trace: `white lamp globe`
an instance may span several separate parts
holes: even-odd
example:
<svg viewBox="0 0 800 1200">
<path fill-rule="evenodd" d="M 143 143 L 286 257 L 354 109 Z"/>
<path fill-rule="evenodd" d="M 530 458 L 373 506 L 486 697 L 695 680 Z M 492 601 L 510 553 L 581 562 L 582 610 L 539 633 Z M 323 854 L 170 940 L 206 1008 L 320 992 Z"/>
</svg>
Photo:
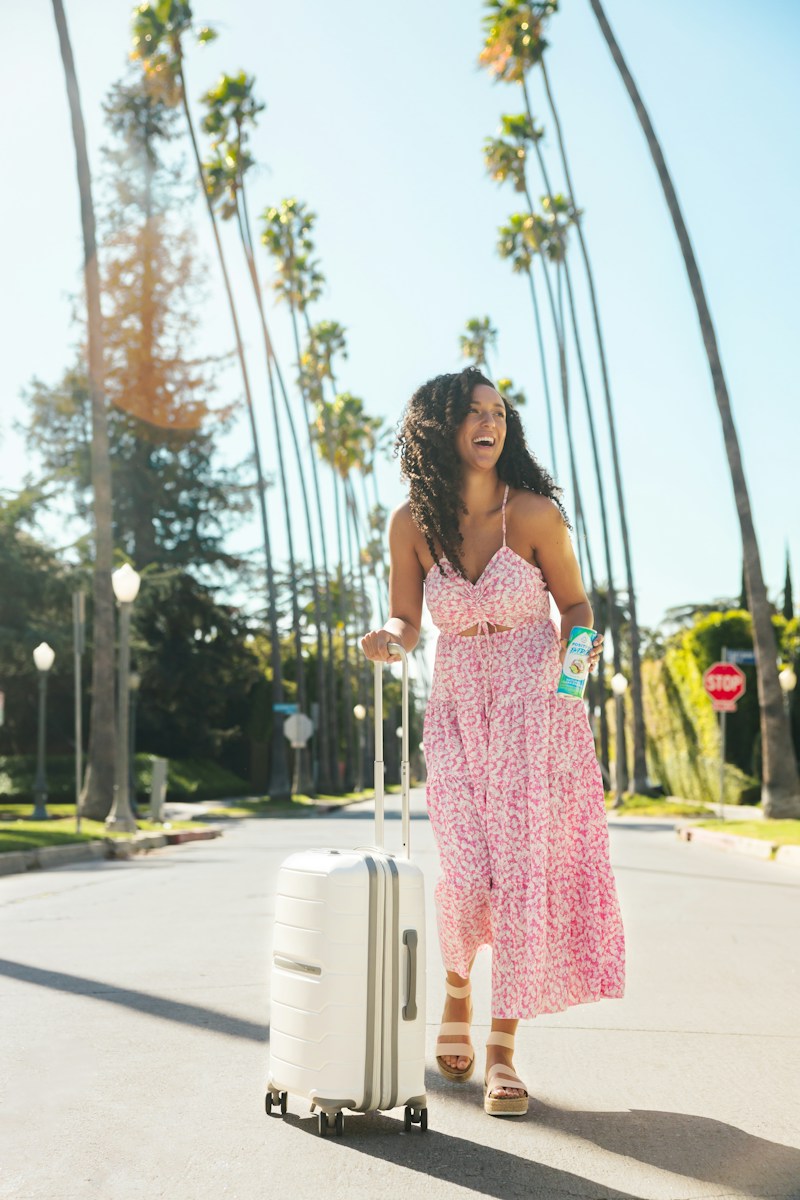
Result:
<svg viewBox="0 0 800 1200">
<path fill-rule="evenodd" d="M 797 682 L 797 675 L 791 667 L 787 667 L 779 672 L 779 683 L 784 693 L 789 693 L 795 689 Z"/>
<path fill-rule="evenodd" d="M 53 664 L 55 656 L 55 651 L 45 642 L 41 642 L 33 651 L 33 656 L 35 664 L 38 670 L 46 672 L 50 670 Z"/>
<path fill-rule="evenodd" d="M 127 563 L 112 573 L 112 585 L 116 599 L 121 603 L 132 603 L 137 597 L 140 585 L 140 575 Z"/>
<path fill-rule="evenodd" d="M 355 704 L 353 711 L 355 718 L 359 721 L 365 720 L 366 714 L 366 708 L 361 704 Z"/>
<path fill-rule="evenodd" d="M 628 682 L 625 676 L 620 673 L 617 673 L 612 677 L 611 684 L 612 691 L 615 696 L 623 696 L 626 691 L 628 686 Z"/>
</svg>

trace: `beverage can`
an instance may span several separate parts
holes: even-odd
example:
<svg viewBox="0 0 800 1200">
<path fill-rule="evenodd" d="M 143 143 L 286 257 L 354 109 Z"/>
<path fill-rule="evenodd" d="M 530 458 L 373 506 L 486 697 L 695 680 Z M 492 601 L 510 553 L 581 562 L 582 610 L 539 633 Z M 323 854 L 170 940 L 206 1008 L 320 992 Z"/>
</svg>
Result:
<svg viewBox="0 0 800 1200">
<path fill-rule="evenodd" d="M 567 698 L 582 699 L 589 675 L 588 658 L 597 635 L 596 630 L 586 627 L 573 627 L 570 633 L 560 678 L 555 693 Z"/>
</svg>

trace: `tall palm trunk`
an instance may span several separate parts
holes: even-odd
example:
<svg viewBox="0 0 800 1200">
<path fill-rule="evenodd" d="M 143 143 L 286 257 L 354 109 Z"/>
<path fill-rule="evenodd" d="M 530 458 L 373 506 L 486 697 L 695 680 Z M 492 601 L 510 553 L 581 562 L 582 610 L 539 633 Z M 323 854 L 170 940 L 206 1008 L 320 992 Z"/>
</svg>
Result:
<svg viewBox="0 0 800 1200">
<path fill-rule="evenodd" d="M 359 512 L 352 477 L 349 473 L 345 480 L 345 489 L 351 514 L 356 555 L 356 560 L 360 598 L 359 611 L 366 606 L 368 599 L 364 566 L 360 550 L 362 541 L 359 525 Z M 363 654 L 359 653 L 356 642 L 354 640 L 354 651 L 356 655 L 359 695 L 359 702 L 369 709 L 370 671 L 369 664 Z M 367 762 L 363 766 L 366 772 Z"/>
<path fill-rule="evenodd" d="M 53 8 L 65 76 L 75 149 L 84 252 L 84 278 L 87 306 L 88 377 L 91 411 L 91 466 L 95 547 L 95 556 L 92 585 L 93 612 L 92 691 L 87 773 L 80 800 L 84 815 L 101 820 L 109 813 L 113 794 L 115 753 L 114 634 L 114 604 L 111 580 L 112 558 L 112 496 L 108 430 L 104 375 L 104 349 L 95 220 L 88 153 L 77 78 L 62 0 L 53 0 Z"/>
<path fill-rule="evenodd" d="M 529 264 L 526 270 L 534 313 L 534 319 L 536 331 L 545 400 L 552 467 L 552 473 L 557 479 L 558 473 L 554 433 L 554 426 L 549 381 L 541 319 L 533 272 Z"/>
<path fill-rule="evenodd" d="M 777 649 L 739 444 L 714 328 L 695 256 L 663 152 L 642 98 L 628 68 L 599 0 L 590 0 L 602 32 L 633 104 L 655 165 L 680 246 L 698 316 L 723 429 L 724 441 L 740 524 L 748 593 L 753 624 L 763 762 L 762 801 L 765 816 L 785 818 L 800 818 L 800 780 L 793 750 L 789 721 L 784 706 L 777 670 Z"/>
<path fill-rule="evenodd" d="M 237 219 L 239 231 L 259 314 L 266 359 L 270 404 L 278 461 L 284 511 L 291 594 L 293 628 L 297 669 L 298 701 L 301 712 L 308 713 L 306 671 L 303 654 L 298 582 L 294 544 L 292 514 L 289 499 L 288 483 L 278 410 L 274 375 L 279 375 L 279 387 L 282 383 L 267 322 L 252 240 L 243 179 L 240 174 L 237 201 Z M 309 537 L 311 537 L 310 511 L 303 477 L 301 456 L 288 399 L 284 393 L 284 399 L 297 461 Z M 318 752 L 319 763 L 327 765 L 323 775 L 327 776 L 328 749 L 326 711 L 324 688 L 319 693 L 320 714 Z M 299 757 L 298 771 L 299 791 L 314 795 L 317 784 L 310 776 L 307 747 L 294 751 Z M 322 778 L 323 790 L 327 790 L 329 783 L 328 778 Z"/>
<path fill-rule="evenodd" d="M 382 624 L 386 622 L 386 605 L 382 578 L 385 574 L 385 562 L 382 547 L 380 558 L 371 557 L 371 567 L 376 589 L 379 618 Z M 359 472 L 364 506 L 366 530 L 365 535 L 365 543 L 371 539 L 367 536 L 372 532 L 369 520 L 370 505 L 367 492 L 366 477 L 363 463 L 362 468 Z"/>
<path fill-rule="evenodd" d="M 538 138 L 534 138 L 533 143 L 539 168 L 550 205 L 550 210 L 553 221 L 557 223 L 557 215 L 554 194 Z M 636 740 L 637 718 L 637 694 L 641 705 L 641 673 L 638 666 L 638 630 L 635 648 L 632 652 L 632 673 L 631 691 L 634 707 L 634 737 Z M 607 531 L 607 519 L 604 500 L 604 493 L 599 472 L 599 463 L 595 446 L 595 460 L 598 472 L 598 485 L 602 499 L 601 504 L 609 587 L 613 588 L 613 577 Z M 619 771 L 620 791 L 628 790 L 627 752 L 624 726 L 618 744 L 624 751 L 621 763 L 615 768 Z M 585 373 L 583 367 L 583 357 L 580 350 L 571 281 L 567 274 L 567 282 L 573 326 L 582 377 L 585 385 Z M 619 630 L 612 617 L 611 626 L 615 671 L 620 671 L 621 655 Z M 521 81 L 526 112 L 531 129 L 535 128 L 525 77 Z M 586 402 L 590 417 L 593 446 L 595 442 L 590 402 L 586 390 Z M 646 770 L 640 787 L 633 790 L 643 790 L 647 787 Z M 593 577 L 591 581 L 593 598 L 597 599 L 596 584 Z M 644 753 L 644 728 L 642 715 L 641 733 L 642 737 L 642 756 Z M 584 246 L 579 224 L 576 220 L 576 229 L 579 235 L 580 244 Z M 525 193 L 533 213 L 529 190 L 526 182 Z M 601 659 L 599 673 L 602 682 L 604 663 Z M 575 208 L 574 197 L 570 194 L 570 200 Z M 561 252 L 565 254 L 566 249 L 563 245 Z M 586 260 L 584 247 L 584 261 Z"/>
<path fill-rule="evenodd" d="M 585 548 L 590 584 L 590 595 L 593 605 L 596 600 L 596 583 L 588 536 L 583 515 L 583 507 L 574 450 L 569 393 L 569 383 L 566 353 L 566 337 L 563 307 L 562 270 L 557 264 L 557 297 L 554 293 L 542 246 L 537 255 L 541 263 L 551 315 L 557 340 L 562 396 L 568 453 L 575 508 L 575 522 L 578 556 L 582 574 L 587 575 L 583 560 L 583 553 Z M 529 213 L 533 216 L 534 208 L 526 177 L 523 181 Z"/>
<path fill-rule="evenodd" d="M 258 498 L 266 572 L 268 619 L 270 628 L 273 708 L 269 782 L 269 792 L 272 799 L 288 798 L 291 793 L 286 740 L 276 706 L 283 703 L 283 687 L 280 636 L 277 616 L 276 589 L 265 494 L 266 490 L 252 396 L 236 308 L 211 197 L 207 189 L 193 122 L 189 107 L 183 54 L 177 47 L 181 100 L 189 134 L 198 177 L 206 203 L 232 321 L 237 354 L 239 360 L 250 427 L 257 478 Z"/>
<path fill-rule="evenodd" d="M 611 629 L 614 673 L 621 673 L 622 665 L 620 627 L 618 623 L 606 498 L 591 400 L 576 312 L 575 303 L 568 263 L 565 259 L 563 268 L 570 313 L 570 320 L 581 379 L 591 443 L 601 520 L 607 579 L 607 597 L 609 620 Z M 590 677 L 590 683 L 598 685 L 602 693 L 604 685 L 604 655 L 602 649 L 596 678 Z M 621 781 L 627 789 L 628 783 L 626 764 L 621 776 Z M 597 593 L 592 608 L 597 613 Z M 592 705 L 594 700 L 594 686 L 590 691 Z M 601 705 L 602 715 L 605 720 L 605 706 Z"/>
<path fill-rule="evenodd" d="M 317 458 L 308 410 L 309 402 L 305 387 L 301 384 L 301 397 L 303 405 L 304 423 L 307 431 L 312 470 L 313 489 L 316 507 L 321 549 L 325 607 L 324 616 L 326 626 L 328 649 L 328 690 L 331 718 L 332 739 L 333 760 L 331 764 L 332 775 L 337 782 L 337 789 L 341 786 L 338 754 L 339 750 L 335 680 L 336 676 L 333 629 L 333 613 L 327 553 Z M 290 312 L 298 373 L 302 381 L 302 355 L 299 336 L 296 305 L 290 299 Z M 314 569 L 315 587 L 319 587 L 318 576 Z"/>
<path fill-rule="evenodd" d="M 628 523 L 622 481 L 622 476 L 607 362 L 592 268 L 580 218 L 576 215 L 575 226 L 586 274 L 602 378 L 614 470 L 614 477 L 626 573 L 630 619 L 631 657 L 631 691 L 634 743 L 633 748 L 634 792 L 646 792 L 648 785 L 646 758 L 646 737 L 641 676 L 640 641 Z M 577 204 L 558 113 L 553 96 L 543 56 L 540 62 L 546 92 L 555 127 L 561 160 L 570 200 L 577 210 Z M 526 107 L 530 117 L 530 104 L 526 85 L 523 80 Z M 611 618 L 612 639 L 617 643 Z M 616 612 L 616 606 L 611 604 L 610 613 Z M 619 670 L 615 653 L 615 672 Z"/>
</svg>

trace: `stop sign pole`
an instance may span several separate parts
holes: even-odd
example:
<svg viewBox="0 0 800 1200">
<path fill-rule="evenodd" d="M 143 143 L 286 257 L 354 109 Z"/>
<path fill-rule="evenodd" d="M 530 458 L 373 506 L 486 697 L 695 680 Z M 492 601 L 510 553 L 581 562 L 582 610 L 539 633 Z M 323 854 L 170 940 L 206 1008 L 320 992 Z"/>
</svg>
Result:
<svg viewBox="0 0 800 1200">
<path fill-rule="evenodd" d="M 722 661 L 713 664 L 703 673 L 703 685 L 713 704 L 714 710 L 720 712 L 720 814 L 720 818 L 724 820 L 724 777 L 726 730 L 726 713 L 736 711 L 736 703 L 746 691 L 746 677 L 739 667 L 727 661 L 728 649 L 725 645 L 722 649 Z"/>
</svg>

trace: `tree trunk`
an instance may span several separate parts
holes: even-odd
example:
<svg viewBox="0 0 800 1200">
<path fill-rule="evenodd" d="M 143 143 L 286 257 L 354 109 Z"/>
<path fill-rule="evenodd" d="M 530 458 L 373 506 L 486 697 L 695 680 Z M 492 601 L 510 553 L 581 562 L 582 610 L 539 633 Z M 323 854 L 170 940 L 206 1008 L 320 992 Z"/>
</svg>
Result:
<svg viewBox="0 0 800 1200">
<path fill-rule="evenodd" d="M 272 799 L 288 798 L 291 793 L 287 745 L 282 728 L 283 723 L 275 706 L 283 702 L 283 686 L 281 652 L 276 600 L 276 587 L 271 549 L 266 502 L 266 485 L 263 475 L 258 437 L 249 379 L 236 309 L 212 202 L 205 185 L 205 179 L 188 101 L 184 63 L 180 56 L 180 87 L 182 104 L 189 134 L 198 177 L 205 199 L 233 326 L 237 355 L 240 366 L 250 427 L 257 478 L 258 502 L 266 571 L 267 612 L 270 632 L 272 680 L 272 727 L 270 765 L 270 795 Z"/>
<path fill-rule="evenodd" d="M 545 400 L 551 460 L 551 474 L 558 479 L 557 461 L 554 435 L 554 426 L 546 358 L 538 300 L 532 269 L 529 265 L 526 271 L 533 308 Z"/>
<path fill-rule="evenodd" d="M 252 241 L 243 180 L 240 176 L 239 193 L 237 200 L 237 222 L 261 323 L 266 361 L 270 402 L 284 510 L 292 608 L 292 619 L 297 667 L 297 696 L 300 711 L 309 716 L 305 665 L 303 654 L 296 560 L 294 549 L 293 526 L 275 386 L 275 370 L 279 371 L 267 323 Z M 311 776 L 307 745 L 294 751 L 299 760 L 299 792 L 312 795 L 316 795 L 316 783 Z M 308 498 L 304 485 L 300 452 L 291 412 L 287 400 L 286 409 L 296 456 L 307 520 L 309 516 Z M 325 730 L 324 694 L 320 699 L 320 730 L 315 729 L 314 736 Z M 326 763 L 326 754 L 319 751 L 319 762 Z"/>
<path fill-rule="evenodd" d="M 762 804 L 766 817 L 800 818 L 800 780 L 792 746 L 790 729 L 778 678 L 776 643 L 738 440 L 714 328 L 697 263 L 672 180 L 648 113 L 607 20 L 600 0 L 589 0 L 635 109 L 657 171 L 681 249 L 700 325 L 723 429 L 724 440 L 741 530 L 748 596 L 752 615 L 762 744 Z"/>
<path fill-rule="evenodd" d="M 87 305 L 88 351 L 88 375 L 92 422 L 91 465 L 95 543 L 95 557 L 93 575 L 93 623 L 92 690 L 87 773 L 81 795 L 82 814 L 95 819 L 103 819 L 110 810 L 113 794 L 115 762 L 114 609 L 111 579 L 112 559 L 112 498 L 107 413 L 104 380 L 104 351 L 95 219 L 92 196 L 90 168 L 77 79 L 62 0 L 52 0 L 68 95 L 76 157 L 84 251 L 84 277 Z"/>
<path fill-rule="evenodd" d="M 592 271 L 587 248 L 579 218 L 575 218 L 575 227 L 584 263 L 589 291 L 602 374 L 614 468 L 614 474 L 620 519 L 627 578 L 631 619 L 631 699 L 634 715 L 634 791 L 644 791 L 648 783 L 646 765 L 644 713 L 639 646 L 639 638 L 628 530 L 606 358 Z M 577 207 L 558 115 L 550 89 L 543 57 L 541 63 L 543 78 L 556 130 L 562 164 L 572 205 Z M 551 207 L 554 213 L 553 194 L 545 164 L 538 142 L 534 141 L 537 157 Z M 534 124 L 526 82 L 523 78 L 522 87 L 526 110 L 532 129 Z M 625 788 L 629 785 L 625 766 Z"/>
</svg>

